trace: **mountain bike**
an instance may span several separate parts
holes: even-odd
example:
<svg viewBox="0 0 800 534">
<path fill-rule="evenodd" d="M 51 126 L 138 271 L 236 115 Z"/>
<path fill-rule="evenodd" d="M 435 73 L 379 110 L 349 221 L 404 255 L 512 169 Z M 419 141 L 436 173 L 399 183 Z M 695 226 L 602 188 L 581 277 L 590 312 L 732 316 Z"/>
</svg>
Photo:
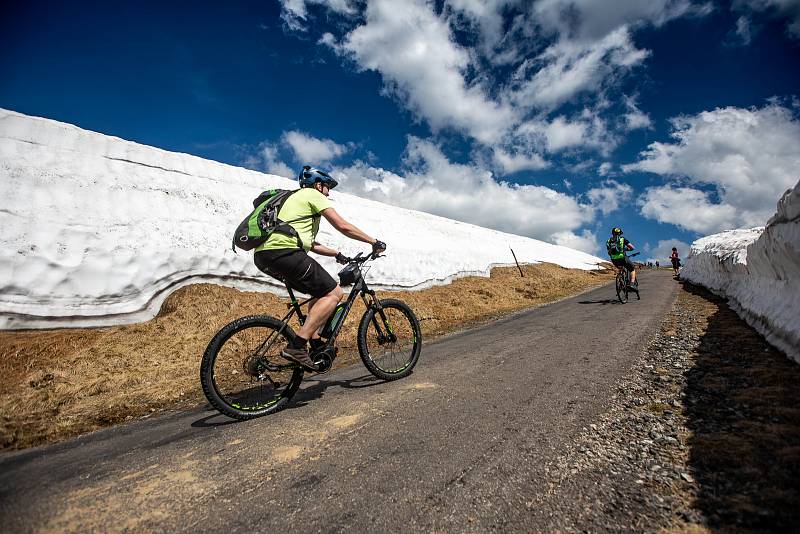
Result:
<svg viewBox="0 0 800 534">
<path fill-rule="evenodd" d="M 615 284 L 616 286 L 616 293 L 618 298 L 621 303 L 627 303 L 629 291 L 635 291 L 638 301 L 640 298 L 638 288 L 634 289 L 630 287 L 630 273 L 627 266 L 623 265 L 619 270 L 616 276 Z M 631 254 L 628 257 L 638 256 L 639 252 Z"/>
<path fill-rule="evenodd" d="M 288 323 L 295 314 L 301 326 L 307 318 L 301 308 L 314 298 L 298 302 L 290 286 L 284 281 L 290 300 L 289 311 L 282 319 L 261 315 L 243 317 L 224 326 L 210 341 L 203 356 L 200 369 L 200 379 L 203 391 L 210 404 L 224 414 L 236 419 L 245 420 L 277 412 L 285 407 L 297 391 L 306 370 L 298 364 L 281 358 L 281 350 L 297 336 Z M 337 355 L 336 339 L 357 297 L 361 297 L 366 307 L 357 331 L 357 346 L 362 363 L 377 378 L 388 381 L 404 378 L 411 373 L 419 358 L 422 344 L 420 324 L 411 308 L 402 301 L 394 299 L 378 299 L 375 292 L 369 288 L 364 278 L 370 267 L 364 264 L 381 256 L 359 253 L 355 258 L 346 258 L 346 266 L 338 273 L 342 286 L 353 285 L 346 300 L 338 304 L 320 332 L 326 344 L 310 354 L 317 367 L 316 372 L 320 374 L 329 371 Z"/>
</svg>

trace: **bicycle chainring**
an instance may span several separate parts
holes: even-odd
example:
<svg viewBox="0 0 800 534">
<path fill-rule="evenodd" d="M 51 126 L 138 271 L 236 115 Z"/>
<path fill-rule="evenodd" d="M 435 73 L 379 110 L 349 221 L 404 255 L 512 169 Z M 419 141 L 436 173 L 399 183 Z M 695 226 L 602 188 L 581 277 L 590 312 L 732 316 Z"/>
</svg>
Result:
<svg viewBox="0 0 800 534">
<path fill-rule="evenodd" d="M 312 355 L 312 358 L 317 366 L 317 373 L 322 374 L 329 371 L 336 356 L 336 347 L 328 348 Z"/>
</svg>

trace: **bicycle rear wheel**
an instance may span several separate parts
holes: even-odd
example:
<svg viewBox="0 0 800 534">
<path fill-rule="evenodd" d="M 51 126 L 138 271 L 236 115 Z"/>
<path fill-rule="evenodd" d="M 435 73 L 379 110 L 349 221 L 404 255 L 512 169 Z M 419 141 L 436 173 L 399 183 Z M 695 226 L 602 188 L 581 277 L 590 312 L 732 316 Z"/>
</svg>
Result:
<svg viewBox="0 0 800 534">
<path fill-rule="evenodd" d="M 296 336 L 288 325 L 279 333 L 283 323 L 270 316 L 250 316 L 235 320 L 221 329 L 210 342 L 203 356 L 200 371 L 201 384 L 206 398 L 217 410 L 235 419 L 244 420 L 276 412 L 285 407 L 297 390 L 302 380 L 303 370 L 299 365 L 285 361 L 280 355 L 285 344 Z"/>
<path fill-rule="evenodd" d="M 618 298 L 621 303 L 627 302 L 628 298 L 627 272 L 624 271 L 617 275 L 616 280 L 616 293 Z"/>
<path fill-rule="evenodd" d="M 393 299 L 381 299 L 380 303 L 383 313 L 374 309 L 368 309 L 362 317 L 358 332 L 358 347 L 361 358 L 366 367 L 374 376 L 387 381 L 406 377 L 411 373 L 418 360 L 421 351 L 422 337 L 419 322 L 410 307 L 401 301 Z"/>
</svg>

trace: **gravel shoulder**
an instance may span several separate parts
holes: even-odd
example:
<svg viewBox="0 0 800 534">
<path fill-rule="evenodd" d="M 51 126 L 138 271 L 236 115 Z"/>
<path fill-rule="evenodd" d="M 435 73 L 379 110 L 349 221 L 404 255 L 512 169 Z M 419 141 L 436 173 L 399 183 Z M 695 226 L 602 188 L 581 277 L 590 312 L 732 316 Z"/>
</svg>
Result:
<svg viewBox="0 0 800 534">
<path fill-rule="evenodd" d="M 800 410 L 796 402 L 796 387 L 800 380 L 800 367 L 772 347 L 729 308 L 725 301 L 702 288 L 685 283 L 658 334 L 618 386 L 607 411 L 580 433 L 557 460 L 545 466 L 550 488 L 530 507 L 549 528 L 565 531 L 769 532 L 794 530 L 800 522 L 800 495 L 797 482 L 800 477 Z"/>
</svg>

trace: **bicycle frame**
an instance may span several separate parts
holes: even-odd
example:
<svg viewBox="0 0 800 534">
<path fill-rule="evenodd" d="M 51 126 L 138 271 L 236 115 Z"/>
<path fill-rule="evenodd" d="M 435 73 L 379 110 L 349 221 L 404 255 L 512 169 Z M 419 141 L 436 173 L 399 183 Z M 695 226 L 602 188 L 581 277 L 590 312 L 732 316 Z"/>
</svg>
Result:
<svg viewBox="0 0 800 534">
<path fill-rule="evenodd" d="M 625 290 L 627 293 L 630 286 L 631 278 L 631 271 L 626 267 L 622 267 L 618 276 L 622 278 L 622 283 L 624 284 Z"/>
<path fill-rule="evenodd" d="M 325 348 L 332 347 L 351 310 L 356 298 L 360 295 L 367 308 L 379 306 L 374 291 L 369 289 L 362 276 L 359 276 L 353 286 L 344 303 L 341 315 L 331 334 L 326 343 Z M 286 286 L 291 302 L 292 309 L 281 321 L 288 324 L 290 317 L 296 314 L 301 327 L 305 322 L 308 316 L 303 313 L 301 307 L 314 299 L 313 297 L 298 303 L 291 288 L 287 284 Z"/>
<path fill-rule="evenodd" d="M 623 265 L 618 267 L 615 264 L 613 268 L 617 269 L 617 276 L 621 275 L 624 271 L 626 281 L 630 280 L 630 274 L 631 272 L 627 265 Z M 625 257 L 631 258 L 636 256 L 640 254 L 640 252 L 636 252 Z"/>
<path fill-rule="evenodd" d="M 383 313 L 379 300 L 376 296 L 375 291 L 370 289 L 363 277 L 363 273 L 359 269 L 359 275 L 345 301 L 341 315 L 323 348 L 316 352 L 320 354 L 327 352 L 330 356 L 331 364 L 337 353 L 334 349 L 335 341 L 349 314 L 355 301 L 356 297 L 360 295 L 367 309 L 375 309 L 381 317 L 384 327 L 388 334 L 384 333 L 374 314 L 372 320 L 378 334 L 378 342 L 382 343 L 386 340 L 395 341 L 394 336 Z M 301 327 L 305 322 L 308 316 L 302 312 L 302 307 L 317 298 L 313 296 L 299 303 L 289 284 L 284 281 L 290 300 L 287 306 L 291 309 L 281 320 L 282 325 L 280 329 L 272 333 L 256 351 L 260 352 L 264 346 L 271 346 L 270 341 L 273 335 L 280 335 L 288 324 L 292 316 L 296 314 Z"/>
</svg>

